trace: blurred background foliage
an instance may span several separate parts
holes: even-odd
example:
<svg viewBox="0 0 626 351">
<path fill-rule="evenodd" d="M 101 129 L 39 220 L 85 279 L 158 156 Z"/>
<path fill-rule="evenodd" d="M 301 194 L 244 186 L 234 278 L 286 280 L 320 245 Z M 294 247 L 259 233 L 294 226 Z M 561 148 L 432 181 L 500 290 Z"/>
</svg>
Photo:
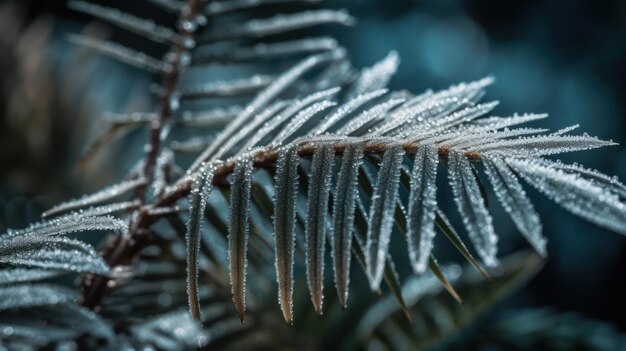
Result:
<svg viewBox="0 0 626 351">
<path fill-rule="evenodd" d="M 420 92 L 428 88 L 439 89 L 462 80 L 473 80 L 488 75 L 496 76 L 497 84 L 489 89 L 489 96 L 502 102 L 494 113 L 503 116 L 518 112 L 547 112 L 552 117 L 541 123 L 553 129 L 580 123 L 588 133 L 619 142 L 621 146 L 608 148 L 601 153 L 582 152 L 565 158 L 626 180 L 626 27 L 626 2 L 619 0 L 594 1 L 590 0 L 513 1 L 479 0 L 326 0 L 327 7 L 347 8 L 359 21 L 355 28 L 323 29 L 346 46 L 355 67 L 371 65 L 396 49 L 402 61 L 390 87 Z M 97 153 L 96 162 L 78 170 L 74 166 L 83 151 L 105 130 L 100 119 L 103 111 L 143 110 L 152 105 L 149 92 L 141 90 L 149 80 L 143 73 L 105 59 L 90 59 L 65 40 L 65 33 L 83 30 L 115 37 L 122 34 L 92 27 L 88 17 L 67 11 L 62 0 L 34 1 L 19 1 L 20 12 L 0 11 L 0 216 L 0 229 L 23 226 L 37 218 L 42 209 L 59 200 L 92 190 L 110 182 L 135 163 L 147 136 L 136 132 L 116 141 L 113 148 Z M 559 312 L 570 312 L 607 323 L 606 328 L 626 332 L 626 239 L 571 216 L 530 192 L 542 218 L 548 240 L 549 258 L 540 273 L 518 293 L 499 306 L 492 319 L 481 333 L 499 350 L 496 336 L 501 335 L 507 322 L 525 326 L 533 318 L 544 322 L 534 327 L 557 333 L 578 317 L 560 316 Z M 503 252 L 510 252 L 527 246 L 495 205 L 494 214 Z M 456 256 L 436 249 L 436 254 L 444 262 Z M 125 35 L 121 40 L 137 45 L 133 36 Z M 542 346 L 525 337 L 531 350 Z M 157 16 L 158 12 L 145 8 L 140 13 Z M 209 73 L 217 79 L 224 73 L 216 70 Z M 549 308 L 541 311 L 523 312 L 528 308 Z M 126 2 L 112 0 L 105 3 L 113 5 Z M 124 7 L 143 6 L 139 1 Z M 146 51 L 158 53 L 156 48 L 146 47 Z M 405 251 L 397 244 L 392 249 Z"/>
</svg>

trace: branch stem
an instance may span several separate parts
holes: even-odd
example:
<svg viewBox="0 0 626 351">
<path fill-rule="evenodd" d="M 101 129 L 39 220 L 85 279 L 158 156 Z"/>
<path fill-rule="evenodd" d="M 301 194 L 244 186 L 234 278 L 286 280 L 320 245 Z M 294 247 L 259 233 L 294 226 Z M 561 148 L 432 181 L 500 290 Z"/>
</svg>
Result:
<svg viewBox="0 0 626 351">
<path fill-rule="evenodd" d="M 152 242 L 149 228 L 152 223 L 145 208 L 147 194 L 154 179 L 157 158 L 161 150 L 161 144 L 166 127 L 177 108 L 177 101 L 176 91 L 178 83 L 188 63 L 186 57 L 189 53 L 196 25 L 187 25 L 195 22 L 197 16 L 207 0 L 188 0 L 186 5 L 182 8 L 178 23 L 178 40 L 172 44 L 169 51 L 165 56 L 169 69 L 164 73 L 162 86 L 158 99 L 158 118 L 151 121 L 150 128 L 150 133 L 143 172 L 147 180 L 146 184 L 136 190 L 135 197 L 143 205 L 130 225 L 129 235 L 112 238 L 101 254 L 110 267 L 130 264 L 136 255 Z M 81 300 L 82 305 L 91 309 L 97 310 L 101 308 L 102 299 L 115 285 L 110 277 L 89 275 L 83 280 L 83 292 Z"/>
<path fill-rule="evenodd" d="M 156 207 L 170 206 L 188 194 L 191 189 L 192 180 L 192 176 L 185 176 L 178 181 L 175 185 L 169 188 L 155 203 Z M 272 170 L 275 166 L 278 156 L 278 152 L 272 148 L 268 148 L 253 153 L 252 159 L 254 169 L 267 169 Z M 214 173 L 213 184 L 217 186 L 223 186 L 227 185 L 227 176 L 233 172 L 235 167 L 235 160 L 229 160 L 215 165 Z M 382 154 L 388 147 L 388 143 L 366 143 L 364 150 L 364 154 Z M 298 146 L 298 156 L 303 157 L 312 156 L 317 146 L 310 143 L 304 142 Z M 403 148 L 408 155 L 412 155 L 416 153 L 420 146 L 419 142 L 408 142 L 403 144 Z M 475 162 L 480 161 L 480 154 L 476 151 L 466 151 L 465 155 L 470 161 Z M 342 155 L 347 144 L 338 143 L 334 145 L 335 155 Z M 451 150 L 445 146 L 439 146 L 439 157 L 446 157 Z"/>
</svg>

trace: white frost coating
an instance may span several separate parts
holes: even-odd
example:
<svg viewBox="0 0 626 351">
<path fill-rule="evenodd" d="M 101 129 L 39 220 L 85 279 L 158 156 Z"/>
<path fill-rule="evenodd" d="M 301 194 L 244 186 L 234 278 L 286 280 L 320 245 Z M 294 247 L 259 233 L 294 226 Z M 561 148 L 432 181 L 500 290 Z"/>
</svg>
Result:
<svg viewBox="0 0 626 351">
<path fill-rule="evenodd" d="M 329 195 L 335 154 L 334 148 L 330 145 L 323 145 L 315 150 L 312 159 L 309 181 L 306 210 L 305 229 L 307 272 L 307 281 L 313 304 L 317 313 L 321 314 L 323 295 L 323 279 L 326 231 L 327 224 Z"/>
<path fill-rule="evenodd" d="M 492 85 L 495 81 L 494 77 L 489 76 L 479 80 L 470 82 L 468 83 L 464 82 L 451 86 L 447 89 L 438 92 L 433 95 L 433 98 L 439 99 L 442 98 L 455 97 L 467 95 L 471 96 L 476 95 L 480 96 L 481 94 L 487 86 Z"/>
<path fill-rule="evenodd" d="M 378 126 L 370 133 L 377 136 L 384 135 L 404 124 L 410 124 L 412 119 L 414 119 L 418 115 L 420 111 L 414 107 L 411 103 L 414 98 L 404 103 L 404 104 L 388 114 L 385 118 L 385 122 Z"/>
<path fill-rule="evenodd" d="M 475 120 L 468 124 L 458 127 L 461 129 L 474 132 L 497 130 L 525 123 L 547 118 L 549 114 L 534 114 L 530 113 L 521 115 L 515 114 L 513 116 L 505 117 L 488 117 Z"/>
<path fill-rule="evenodd" d="M 198 319 L 200 318 L 200 304 L 198 292 L 199 258 L 199 253 L 201 242 L 201 234 L 204 223 L 204 211 L 206 207 L 208 198 L 212 189 L 212 184 L 214 172 L 214 164 L 208 163 L 202 163 L 200 171 L 193 180 L 192 188 L 188 196 L 190 206 L 189 210 L 190 214 L 187 224 L 186 244 L 187 252 L 187 281 L 188 301 L 191 315 Z"/>
<path fill-rule="evenodd" d="M 544 133 L 548 129 L 532 128 L 517 128 L 511 130 L 507 129 L 499 131 L 489 132 L 470 132 L 462 130 L 455 130 L 449 133 L 449 136 L 444 136 L 437 142 L 444 143 L 447 147 L 460 149 L 465 148 L 470 148 L 506 138 L 524 135 Z"/>
<path fill-rule="evenodd" d="M 437 138 L 439 134 L 460 124 L 469 122 L 477 118 L 486 114 L 498 105 L 498 101 L 495 101 L 465 108 L 440 118 L 436 118 L 428 119 L 412 128 L 408 128 L 408 130 L 401 131 L 401 134 L 406 135 L 412 138 L 427 138 L 425 142 L 429 143 L 433 142 L 426 137 Z"/>
<path fill-rule="evenodd" d="M 472 108 L 484 93 L 484 88 L 493 83 L 493 79 L 489 78 L 470 83 L 463 83 L 435 93 L 428 91 L 423 94 L 412 99 L 404 106 L 397 111 L 397 114 L 391 116 L 388 122 L 379 128 L 377 133 L 391 135 L 406 134 L 411 130 L 416 130 L 427 129 L 431 126 L 440 126 L 434 122 L 440 119 L 451 114 L 461 108 Z"/>
<path fill-rule="evenodd" d="M 313 77 L 310 81 L 304 83 L 301 90 L 312 92 L 336 86 L 343 86 L 353 78 L 354 70 L 349 60 L 344 58 L 329 65 L 318 74 Z M 345 49 L 340 47 L 334 51 L 346 53 Z"/>
<path fill-rule="evenodd" d="M 28 236 L 32 235 L 41 236 L 47 236 L 62 235 L 72 233 L 87 231 L 113 231 L 123 233 L 128 230 L 128 225 L 126 221 L 109 216 L 85 216 L 79 213 L 73 213 L 59 217 L 32 224 L 28 227 L 24 229 L 16 230 L 9 229 L 5 235 L 0 235 L 0 244 L 5 241 L 17 236 Z"/>
<path fill-rule="evenodd" d="M 80 1 L 70 1 L 67 6 L 74 10 L 86 13 L 97 18 L 107 21 L 119 27 L 130 31 L 160 43 L 169 44 L 180 40 L 178 34 L 170 28 L 158 25 L 153 20 L 139 18 L 133 15 L 121 11 L 117 9 Z"/>
<path fill-rule="evenodd" d="M 279 101 L 274 103 L 262 111 L 251 121 L 241 128 L 239 132 L 238 132 L 225 142 L 221 148 L 217 151 L 215 157 L 221 157 L 230 152 L 234 146 L 243 141 L 264 122 L 274 117 L 276 113 L 285 107 L 290 102 L 286 101 Z"/>
<path fill-rule="evenodd" d="M 346 11 L 326 10 L 317 10 L 305 11 L 293 14 L 279 14 L 269 18 L 248 20 L 248 22 L 226 26 L 219 26 L 213 28 L 205 34 L 201 36 L 198 42 L 202 43 L 248 37 L 257 38 L 278 34 L 299 29 L 326 24 L 332 24 L 351 25 L 355 23 L 355 19 L 349 15 Z"/>
<path fill-rule="evenodd" d="M 439 160 L 438 149 L 436 145 L 423 145 L 418 150 L 415 157 L 411 179 L 408 208 L 407 227 L 407 236 L 409 255 L 414 272 L 420 274 L 424 272 L 427 267 L 428 262 L 433 246 L 433 242 L 435 235 L 434 223 L 437 206 L 436 194 L 437 190 L 436 181 L 437 168 Z"/>
<path fill-rule="evenodd" d="M 320 123 L 308 136 L 316 136 L 328 131 L 328 129 L 335 125 L 345 117 L 366 103 L 387 93 L 388 89 L 381 89 L 360 95 L 350 100 L 346 103 L 342 105 L 331 115 Z"/>
<path fill-rule="evenodd" d="M 246 144 L 242 147 L 240 152 L 246 152 L 251 149 L 264 139 L 264 138 L 273 133 L 279 128 L 279 126 L 294 115 L 300 112 L 312 103 L 322 99 L 331 97 L 340 91 L 337 87 L 325 90 L 314 93 L 294 102 L 279 114 L 265 122 L 261 128 L 253 135 L 247 139 Z"/>
<path fill-rule="evenodd" d="M 105 275 L 109 275 L 109 269 L 105 262 L 91 246 L 80 241 L 63 237 L 42 240 L 42 238 L 37 239 L 26 237 L 20 237 L 11 242 L 7 242 L 0 245 L 0 262 L 16 266 L 24 266 L 83 273 L 87 272 L 96 274 Z"/>
<path fill-rule="evenodd" d="M 136 208 L 140 206 L 140 201 L 137 200 L 133 201 L 129 201 L 114 203 L 106 205 L 92 207 L 85 209 L 78 210 L 76 214 L 87 217 L 109 215 L 113 213 L 125 211 Z"/>
<path fill-rule="evenodd" d="M 278 149 L 279 156 L 277 162 L 275 180 L 276 188 L 274 200 L 274 228 L 275 262 L 278 286 L 278 298 L 284 318 L 287 324 L 291 325 L 293 321 L 293 286 L 294 282 L 293 269 L 295 242 L 295 231 L 296 205 L 298 182 L 298 172 L 299 157 L 295 147 Z"/>
<path fill-rule="evenodd" d="M 452 86 L 447 89 L 438 92 L 433 95 L 433 99 L 458 98 L 461 100 L 468 100 L 468 102 L 475 102 L 478 98 L 482 97 L 485 88 L 495 82 L 495 78 L 489 76 L 479 80 L 467 83 L 463 82 Z"/>
<path fill-rule="evenodd" d="M 251 94 L 271 84 L 276 77 L 271 75 L 254 75 L 249 77 L 226 81 L 212 81 L 203 85 L 190 87 L 181 89 L 180 94 L 181 98 L 186 98 L 190 99 L 195 98 L 222 97 L 231 97 L 241 95 Z"/>
<path fill-rule="evenodd" d="M 231 122 L 243 109 L 243 107 L 234 104 L 226 107 L 216 107 L 211 109 L 198 111 L 193 113 L 188 111 L 183 112 L 177 122 L 187 126 L 194 126 L 221 127 Z"/>
<path fill-rule="evenodd" d="M 620 182 L 616 176 L 611 177 L 596 170 L 586 168 L 576 163 L 572 164 L 565 164 L 558 160 L 557 161 L 553 161 L 545 159 L 541 159 L 539 162 L 543 163 L 547 167 L 557 168 L 565 172 L 575 174 L 588 180 L 601 187 L 603 187 L 609 191 L 619 196 L 623 199 L 626 199 L 626 185 Z"/>
<path fill-rule="evenodd" d="M 333 52 L 308 57 L 282 74 L 270 85 L 255 97 L 255 99 L 247 105 L 245 109 L 227 126 L 225 130 L 216 136 L 214 143 L 209 146 L 194 162 L 189 168 L 188 173 L 194 172 L 200 167 L 201 163 L 210 158 L 215 159 L 214 154 L 223 144 L 240 130 L 256 114 L 264 107 L 298 79 L 302 75 L 316 66 L 320 64 L 335 59 Z"/>
<path fill-rule="evenodd" d="M 325 100 L 314 104 L 301 111 L 284 127 L 281 130 L 278 134 L 270 143 L 270 145 L 275 147 L 282 144 L 286 140 L 293 135 L 311 118 L 317 114 L 337 104 L 338 103 Z"/>
<path fill-rule="evenodd" d="M 109 269 L 102 259 L 95 251 L 93 247 L 80 241 L 63 237 L 52 237 L 33 235 L 24 235 L 26 236 L 3 237 L 4 241 L 0 241 L 0 263 L 5 263 L 13 265 L 36 267 L 47 269 L 55 269 L 67 271 L 82 272 L 89 272 L 105 275 L 109 273 Z"/>
<path fill-rule="evenodd" d="M 80 198 L 71 200 L 57 205 L 43 213 L 42 217 L 47 217 L 61 213 L 86 207 L 108 201 L 146 184 L 146 179 L 142 177 L 137 179 L 127 180 L 107 187 L 95 193 L 86 195 Z"/>
<path fill-rule="evenodd" d="M 539 136 L 523 137 L 515 139 L 500 140 L 491 143 L 487 143 L 477 147 L 477 150 L 485 152 L 499 152 L 511 156 L 515 155 L 527 157 L 530 156 L 543 156 L 592 149 L 606 146 L 617 145 L 614 142 L 601 140 L 584 134 L 580 136 L 543 135 Z"/>
<path fill-rule="evenodd" d="M 351 245 L 353 237 L 354 219 L 354 213 L 358 191 L 357 193 L 358 174 L 364 153 L 364 145 L 361 143 L 351 143 L 346 146 L 342 157 L 342 161 L 333 195 L 333 223 L 330 234 L 334 273 L 334 279 L 340 304 L 343 308 L 347 305 L 350 267 L 351 259 Z"/>
<path fill-rule="evenodd" d="M 619 197 L 604 187 L 597 184 L 574 173 L 570 173 L 552 167 L 541 159 L 506 158 L 505 162 L 515 170 L 524 180 L 561 206 L 570 212 L 600 226 L 613 230 L 622 234 L 626 234 L 626 205 Z"/>
<path fill-rule="evenodd" d="M 497 254 L 497 246 L 498 238 L 495 234 L 492 222 L 492 218 L 487 210 L 471 165 L 462 152 L 455 151 L 451 151 L 449 155 L 449 179 L 455 201 L 469 235 L 480 257 L 487 266 L 492 267 L 498 265 Z"/>
<path fill-rule="evenodd" d="M 400 60 L 397 53 L 395 51 L 391 51 L 385 58 L 371 67 L 363 69 L 357 80 L 354 84 L 348 95 L 349 99 L 362 94 L 385 88 L 389 82 L 392 76 L 396 73 Z"/>
<path fill-rule="evenodd" d="M 387 256 L 388 246 L 394 222 L 395 222 L 394 216 L 398 194 L 398 187 L 402 162 L 404 151 L 401 144 L 390 145 L 383 155 L 383 160 L 380 166 L 377 180 L 372 197 L 372 203 L 370 209 L 369 215 L 365 257 L 367 274 L 371 289 L 376 290 L 379 286 L 382 279 Z"/>
<path fill-rule="evenodd" d="M 552 136 L 556 136 L 563 135 L 572 131 L 580 127 L 579 123 L 571 126 L 569 126 L 561 129 L 555 132 L 550 134 Z"/>
<path fill-rule="evenodd" d="M 231 194 L 228 233 L 228 250 L 229 274 L 233 299 L 238 314 L 242 322 L 245 309 L 247 256 L 249 232 L 250 198 L 251 194 L 252 175 L 253 165 L 250 155 L 245 155 L 238 159 L 234 171 L 231 186 Z"/>
<path fill-rule="evenodd" d="M 500 157 L 494 156 L 483 156 L 483 162 L 485 166 L 485 171 L 493 187 L 495 193 L 499 201 L 518 229 L 522 233 L 537 252 L 543 257 L 547 256 L 546 245 L 546 240 L 542 233 L 542 225 L 533 205 L 528 198 L 517 177 Z"/>
<path fill-rule="evenodd" d="M 413 108 L 401 108 L 404 112 L 400 113 L 389 119 L 376 133 L 394 136 L 401 136 L 419 133 L 426 135 L 428 131 L 438 132 L 446 129 L 445 122 L 454 119 L 455 121 L 465 116 L 459 114 L 470 112 L 476 106 L 472 105 L 461 110 L 458 109 L 468 104 L 463 100 L 456 97 L 439 100 L 428 100 L 420 104 Z"/>
<path fill-rule="evenodd" d="M 363 112 L 349 121 L 346 125 L 342 126 L 335 134 L 342 135 L 349 135 L 371 122 L 381 118 L 391 109 L 399 105 L 405 101 L 404 99 L 391 99 L 387 101 L 379 104 Z"/>
</svg>

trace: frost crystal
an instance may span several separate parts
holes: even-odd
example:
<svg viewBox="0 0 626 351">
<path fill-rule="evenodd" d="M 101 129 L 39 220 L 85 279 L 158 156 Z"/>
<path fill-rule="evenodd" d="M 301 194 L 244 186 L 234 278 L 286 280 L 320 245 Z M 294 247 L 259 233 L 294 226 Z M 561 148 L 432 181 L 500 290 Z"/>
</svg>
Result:
<svg viewBox="0 0 626 351">
<path fill-rule="evenodd" d="M 517 139 L 496 141 L 492 143 L 484 144 L 477 148 L 479 151 L 507 153 L 507 155 L 532 156 L 543 156 L 592 149 L 616 144 L 612 142 L 603 141 L 597 138 L 586 135 L 579 136 L 545 135 L 540 136 L 522 137 Z"/>
<path fill-rule="evenodd" d="M 330 184 L 334 162 L 334 148 L 329 145 L 325 145 L 315 150 L 312 161 L 307 200 L 307 213 L 305 226 L 306 246 L 307 274 L 307 280 L 313 304 L 318 315 L 321 314 L 323 295 L 323 280 L 324 260 L 328 205 L 330 190 Z"/>
<path fill-rule="evenodd" d="M 542 226 L 539 217 L 514 173 L 513 173 L 502 159 L 498 157 L 484 157 L 485 170 L 491 182 L 498 199 L 517 227 L 539 254 L 546 257 L 546 240 L 542 234 Z"/>
<path fill-rule="evenodd" d="M 146 184 L 146 178 L 137 178 L 112 185 L 92 194 L 86 195 L 80 198 L 68 201 L 55 206 L 44 213 L 42 217 L 47 217 L 72 210 L 83 208 L 111 200 L 117 197 L 125 194 L 138 187 Z"/>
<path fill-rule="evenodd" d="M 251 121 L 240 129 L 241 130 L 227 140 L 216 153 L 215 157 L 221 157 L 233 149 L 233 147 L 250 137 L 250 133 L 258 129 L 261 124 L 270 119 L 275 118 L 276 113 L 283 109 L 290 102 L 286 101 L 279 101 L 274 103 L 262 111 Z"/>
<path fill-rule="evenodd" d="M 109 216 L 86 216 L 79 213 L 73 213 L 49 220 L 33 224 L 24 229 L 16 230 L 8 230 L 6 235 L 0 237 L 0 246 L 3 241 L 12 239 L 12 237 L 29 235 L 38 236 L 48 236 L 61 235 L 71 233 L 96 230 L 100 231 L 104 231 L 108 230 L 118 232 L 126 232 L 128 228 L 126 221 Z"/>
<path fill-rule="evenodd" d="M 187 251 L 187 285 L 190 311 L 193 317 L 199 320 L 200 316 L 200 306 L 198 293 L 199 257 L 199 253 L 201 241 L 201 235 L 203 224 L 204 212 L 211 189 L 214 171 L 214 165 L 209 163 L 203 163 L 199 175 L 194 179 L 192 189 L 189 195 L 190 211 L 190 216 L 187 225 L 187 233 L 186 237 Z"/>
<path fill-rule="evenodd" d="M 295 237 L 296 197 L 297 197 L 298 179 L 297 169 L 299 163 L 299 159 L 296 148 L 292 147 L 285 149 L 280 149 L 276 169 L 275 184 L 276 182 L 276 190 L 274 202 L 274 229 L 275 251 L 275 261 L 278 285 L 279 285 L 279 301 L 286 323 L 291 325 L 293 321 L 293 269 Z"/>
<path fill-rule="evenodd" d="M 398 188 L 400 173 L 404 151 L 401 145 L 396 144 L 391 146 L 385 151 L 378 175 L 377 182 L 372 195 L 372 203 L 369 214 L 367 240 L 365 254 L 368 278 L 370 282 L 370 286 L 374 291 L 378 288 L 382 279 L 384 267 L 386 262 L 388 246 L 394 222 L 394 215 L 398 193 Z"/>
<path fill-rule="evenodd" d="M 308 135 L 311 136 L 317 136 L 327 131 L 334 126 L 345 117 L 363 105 L 376 98 L 381 96 L 387 92 L 386 88 L 357 96 L 339 107 L 336 112 L 335 112 L 325 119 Z"/>
<path fill-rule="evenodd" d="M 606 188 L 599 186 L 575 173 L 570 173 L 552 167 L 541 159 L 530 159 L 508 158 L 504 160 L 531 185 L 570 212 L 598 225 L 605 227 L 626 235 L 626 205 L 616 195 Z"/>
<path fill-rule="evenodd" d="M 20 237 L 17 243 L 15 242 L 4 243 L 0 248 L 0 262 L 13 265 L 35 267 L 76 272 L 87 272 L 104 275 L 108 275 L 109 269 L 104 261 L 95 251 L 92 247 L 79 241 L 65 238 L 55 238 L 42 241 L 29 238 L 27 239 Z M 8 245 L 12 252 L 7 253 L 6 249 Z"/>
<path fill-rule="evenodd" d="M 317 103 L 316 103 L 298 113 L 281 131 L 272 141 L 270 145 L 276 146 L 281 144 L 288 138 L 299 130 L 306 121 L 313 117 L 317 114 L 337 104 L 335 102 L 327 101 L 322 101 Z"/>
<path fill-rule="evenodd" d="M 498 238 L 495 234 L 492 223 L 492 219 L 486 207 L 471 165 L 462 152 L 450 152 L 449 159 L 449 172 L 448 172 L 450 183 L 459 212 L 463 218 L 463 222 L 476 249 L 483 261 L 488 266 L 495 266 L 499 263 L 496 256 Z"/>
<path fill-rule="evenodd" d="M 396 52 L 392 50 L 386 58 L 369 68 L 364 69 L 353 86 L 348 97 L 352 97 L 384 88 L 386 87 L 391 78 L 396 72 L 400 60 Z"/>
<path fill-rule="evenodd" d="M 340 304 L 344 307 L 347 305 L 349 277 L 351 258 L 351 247 L 353 235 L 354 221 L 354 212 L 356 205 L 358 174 L 364 152 L 364 148 L 363 144 L 356 143 L 347 145 L 342 157 L 342 162 L 337 181 L 335 190 L 333 194 L 334 198 L 333 207 L 333 224 L 330 236 L 332 239 L 332 252 L 335 282 Z"/>
<path fill-rule="evenodd" d="M 431 145 L 424 145 L 419 148 L 415 156 L 412 174 L 408 207 L 407 228 L 407 235 L 409 254 L 413 268 L 416 273 L 420 273 L 424 272 L 427 266 L 429 256 L 432 250 L 435 233 L 434 225 L 435 211 L 437 207 L 436 194 L 437 190 L 436 183 L 437 168 L 439 159 L 437 146 Z"/>
<path fill-rule="evenodd" d="M 214 153 L 230 138 L 234 135 L 256 114 L 264 107 L 298 79 L 301 76 L 313 68 L 320 64 L 335 59 L 333 52 L 312 56 L 305 59 L 285 72 L 280 76 L 270 85 L 256 96 L 254 100 L 248 104 L 244 110 L 228 125 L 226 129 L 217 136 L 214 141 L 196 160 L 189 169 L 189 172 L 195 172 L 204 161 L 214 156 Z"/>
<path fill-rule="evenodd" d="M 380 118 L 386 114 L 390 110 L 405 101 L 402 99 L 390 99 L 383 103 L 379 104 L 372 108 L 363 112 L 356 117 L 352 119 L 345 125 L 336 132 L 336 134 L 343 135 L 349 135 L 356 131 L 360 128 L 366 125 L 372 121 Z"/>
<path fill-rule="evenodd" d="M 302 113 L 302 110 L 311 104 L 319 100 L 330 97 L 337 93 L 340 90 L 337 88 L 332 88 L 315 93 L 307 96 L 294 102 L 279 114 L 268 120 L 255 134 L 248 138 L 245 144 L 241 149 L 243 153 L 255 146 L 265 138 L 277 132 L 278 127 L 298 113 Z"/>
<path fill-rule="evenodd" d="M 250 201 L 252 177 L 252 161 L 248 154 L 238 159 L 233 175 L 230 206 L 228 237 L 228 250 L 231 291 L 236 309 L 239 316 L 242 321 L 245 308 L 247 253 L 248 246 Z"/>
</svg>

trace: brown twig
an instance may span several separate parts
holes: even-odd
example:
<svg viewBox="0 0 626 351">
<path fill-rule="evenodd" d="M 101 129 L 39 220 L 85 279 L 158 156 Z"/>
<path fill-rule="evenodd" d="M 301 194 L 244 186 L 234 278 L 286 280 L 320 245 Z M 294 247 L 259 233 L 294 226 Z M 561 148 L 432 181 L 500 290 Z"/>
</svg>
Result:
<svg viewBox="0 0 626 351">
<path fill-rule="evenodd" d="M 157 206 L 171 206 L 190 192 L 192 181 L 188 176 L 178 181 L 176 185 L 162 195 L 156 202 Z M 271 148 L 260 150 L 253 154 L 253 167 L 257 169 L 272 169 L 275 165 L 278 158 L 278 152 Z M 227 184 L 227 176 L 233 172 L 235 167 L 235 161 L 230 160 L 216 165 L 214 172 L 213 184 L 217 186 L 223 186 Z M 364 154 L 382 154 L 388 148 L 388 144 L 384 143 L 367 143 L 364 148 Z M 302 157 L 312 156 L 317 146 L 309 142 L 298 145 L 298 155 Z M 407 154 L 412 155 L 416 153 L 419 148 L 419 142 L 411 142 L 403 144 L 404 149 Z M 475 162 L 480 161 L 480 154 L 476 151 L 466 151 L 465 155 L 470 161 Z M 342 155 L 347 144 L 337 143 L 334 147 L 336 155 Z M 438 150 L 440 157 L 446 157 L 451 150 L 445 146 L 440 146 Z"/>
<path fill-rule="evenodd" d="M 181 13 L 179 20 L 178 36 L 179 40 L 172 44 L 169 52 L 166 56 L 170 69 L 163 75 L 163 84 L 159 96 L 158 118 L 151 121 L 149 145 L 145 158 L 144 174 L 147 179 L 146 185 L 138 189 L 135 194 L 135 198 L 145 204 L 145 197 L 153 181 L 157 158 L 161 148 L 161 135 L 164 128 L 175 111 L 172 102 L 175 97 L 177 85 L 186 65 L 185 58 L 189 50 L 188 44 L 192 38 L 195 26 L 186 26 L 185 24 L 194 22 L 199 12 L 207 0 L 188 0 Z M 136 255 L 151 242 L 149 233 L 150 221 L 146 221 L 149 217 L 144 206 L 138 213 L 135 220 L 130 226 L 129 235 L 113 238 L 102 253 L 103 257 L 111 267 L 123 264 L 129 264 Z M 81 302 L 86 308 L 97 309 L 108 288 L 110 278 L 102 276 L 87 276 L 83 282 L 83 293 Z"/>
</svg>

